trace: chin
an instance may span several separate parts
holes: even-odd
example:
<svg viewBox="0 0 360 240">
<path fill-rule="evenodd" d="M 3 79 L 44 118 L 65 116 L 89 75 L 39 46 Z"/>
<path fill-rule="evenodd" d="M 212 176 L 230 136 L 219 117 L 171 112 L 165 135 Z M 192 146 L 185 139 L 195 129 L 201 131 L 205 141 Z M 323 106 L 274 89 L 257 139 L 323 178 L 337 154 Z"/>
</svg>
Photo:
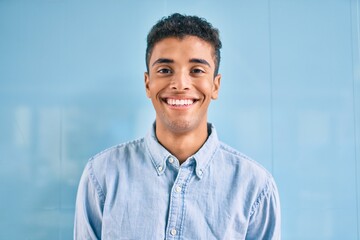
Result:
<svg viewBox="0 0 360 240">
<path fill-rule="evenodd" d="M 193 131 L 201 127 L 203 120 L 203 118 L 201 118 L 193 116 L 184 116 L 178 115 L 177 117 L 171 116 L 171 117 L 166 114 L 163 113 L 157 117 L 158 123 L 162 125 L 164 129 L 168 129 L 168 131 L 175 133 L 179 133 L 179 134 Z M 206 125 L 206 120 L 205 123 Z"/>
<path fill-rule="evenodd" d="M 192 125 L 190 121 L 182 120 L 174 120 L 176 121 L 171 121 L 168 126 L 175 132 L 186 132 L 192 129 L 194 129 L 190 126 Z"/>
</svg>

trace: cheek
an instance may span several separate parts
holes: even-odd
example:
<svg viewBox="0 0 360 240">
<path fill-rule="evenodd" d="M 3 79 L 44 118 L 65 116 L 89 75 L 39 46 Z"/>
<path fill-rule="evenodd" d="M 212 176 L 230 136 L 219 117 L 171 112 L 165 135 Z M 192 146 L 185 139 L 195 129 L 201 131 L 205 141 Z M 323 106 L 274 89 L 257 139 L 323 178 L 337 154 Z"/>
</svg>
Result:
<svg viewBox="0 0 360 240">
<path fill-rule="evenodd" d="M 156 90 L 156 86 L 157 87 L 155 82 L 154 81 L 154 80 L 150 81 L 149 81 L 148 85 L 148 89 L 151 95 L 153 95 Z"/>
<path fill-rule="evenodd" d="M 149 82 L 148 89 L 150 99 L 151 98 L 156 98 L 159 93 L 161 92 L 164 87 L 161 81 L 156 81 L 152 80 L 154 81 Z"/>
<path fill-rule="evenodd" d="M 214 87 L 213 81 L 212 80 L 208 81 L 210 80 L 206 81 L 199 82 L 198 86 L 197 84 L 199 90 L 205 95 L 211 95 L 213 91 Z"/>
</svg>

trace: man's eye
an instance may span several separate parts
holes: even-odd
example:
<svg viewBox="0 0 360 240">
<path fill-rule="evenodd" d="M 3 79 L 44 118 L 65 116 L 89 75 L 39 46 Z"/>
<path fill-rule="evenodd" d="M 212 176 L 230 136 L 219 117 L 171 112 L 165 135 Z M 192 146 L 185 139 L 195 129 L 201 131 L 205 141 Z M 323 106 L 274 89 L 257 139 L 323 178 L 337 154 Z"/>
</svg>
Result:
<svg viewBox="0 0 360 240">
<path fill-rule="evenodd" d="M 167 74 L 171 73 L 171 70 L 166 68 L 162 68 L 164 69 L 160 69 L 157 71 L 158 73 Z"/>
<path fill-rule="evenodd" d="M 196 68 L 192 70 L 191 69 L 191 73 L 196 73 L 196 74 L 200 73 L 204 73 L 206 72 L 201 69 Z"/>
</svg>

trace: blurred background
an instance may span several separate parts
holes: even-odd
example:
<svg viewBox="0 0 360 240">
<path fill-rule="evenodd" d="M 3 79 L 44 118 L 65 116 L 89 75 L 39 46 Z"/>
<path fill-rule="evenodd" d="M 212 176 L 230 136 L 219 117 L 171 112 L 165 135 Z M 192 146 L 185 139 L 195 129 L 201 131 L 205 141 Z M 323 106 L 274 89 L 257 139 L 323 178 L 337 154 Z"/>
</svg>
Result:
<svg viewBox="0 0 360 240">
<path fill-rule="evenodd" d="M 283 223 L 282 234 L 285 240 L 359 239 L 360 169 L 360 97 L 359 0 L 240 0 L 236 1 L 200 0 L 135 0 L 88 1 L 74 0 L 0 0 L 0 239 L 72 239 L 75 197 L 78 183 L 84 167 L 89 158 L 103 149 L 145 135 L 155 117 L 151 102 L 145 96 L 144 83 L 146 36 L 152 25 L 163 16 L 176 12 L 204 17 L 220 30 L 223 44 L 220 71 L 223 77 L 220 97 L 211 104 L 209 120 L 216 125 L 220 139 L 261 163 L 274 175 L 280 191 Z"/>
</svg>

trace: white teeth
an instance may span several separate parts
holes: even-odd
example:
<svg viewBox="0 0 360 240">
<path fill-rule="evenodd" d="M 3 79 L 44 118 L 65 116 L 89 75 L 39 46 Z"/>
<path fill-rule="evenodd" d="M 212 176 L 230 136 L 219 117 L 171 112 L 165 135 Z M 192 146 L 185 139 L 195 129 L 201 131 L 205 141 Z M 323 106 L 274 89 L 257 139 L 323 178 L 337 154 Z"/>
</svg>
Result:
<svg viewBox="0 0 360 240">
<path fill-rule="evenodd" d="M 194 101 L 189 99 L 180 99 L 182 100 L 176 99 L 177 100 L 173 99 L 167 99 L 166 102 L 167 100 L 167 104 L 175 106 L 182 106 L 189 105 L 193 104 Z"/>
</svg>

